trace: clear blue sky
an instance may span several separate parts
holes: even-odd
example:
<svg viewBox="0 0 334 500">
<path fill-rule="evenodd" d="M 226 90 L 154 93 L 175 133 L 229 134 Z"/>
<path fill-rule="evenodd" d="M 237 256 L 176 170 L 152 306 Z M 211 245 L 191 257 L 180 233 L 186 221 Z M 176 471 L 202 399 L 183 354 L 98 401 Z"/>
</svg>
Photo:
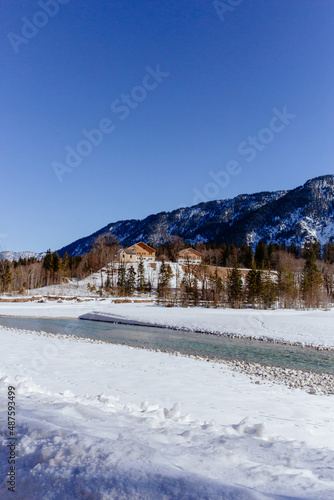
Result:
<svg viewBox="0 0 334 500">
<path fill-rule="evenodd" d="M 197 201 L 230 198 L 242 193 L 293 188 L 316 176 L 333 173 L 333 131 L 334 99 L 333 94 L 334 4 L 333 0 L 241 0 L 226 12 L 223 0 L 218 13 L 212 1 L 203 0 L 143 0 L 139 2 L 122 0 L 64 0 L 60 3 L 26 0 L 0 0 L 1 28 L 1 75 L 0 79 L 1 119 L 0 147 L 1 175 L 1 198 L 0 245 L 2 250 L 55 250 L 116 220 L 145 217 L 151 213 L 192 205 Z M 86 155 L 74 169 L 66 162 L 67 146 Z M 103 132 L 90 138 L 98 145 L 92 145 L 82 131 L 95 129 L 102 124 Z M 283 109 L 290 118 L 275 118 Z M 211 175 L 228 181 L 219 184 Z M 235 174 L 228 179 L 225 173 L 228 169 Z M 162 76 L 149 75 L 158 69 Z"/>
</svg>

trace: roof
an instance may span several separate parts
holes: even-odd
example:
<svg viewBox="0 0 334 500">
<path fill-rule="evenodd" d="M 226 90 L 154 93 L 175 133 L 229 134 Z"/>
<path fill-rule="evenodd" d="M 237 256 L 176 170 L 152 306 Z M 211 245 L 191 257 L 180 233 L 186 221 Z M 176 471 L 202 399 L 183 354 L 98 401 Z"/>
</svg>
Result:
<svg viewBox="0 0 334 500">
<path fill-rule="evenodd" d="M 196 255 L 200 257 L 202 257 L 201 253 L 194 249 L 190 247 L 185 249 L 184 249 L 178 252 L 178 255 L 183 254 L 185 252 L 189 252 L 189 251 Z"/>
<path fill-rule="evenodd" d="M 119 250 L 116 253 L 116 255 L 119 254 L 124 251 L 126 254 L 130 254 L 134 255 L 136 254 L 135 250 L 130 249 L 126 248 L 126 249 L 123 248 Z"/>
<path fill-rule="evenodd" d="M 139 243 L 136 243 L 129 248 L 135 248 L 136 245 L 139 246 L 145 250 L 149 252 L 155 252 L 155 250 L 153 248 L 142 242 L 137 242 Z"/>
</svg>

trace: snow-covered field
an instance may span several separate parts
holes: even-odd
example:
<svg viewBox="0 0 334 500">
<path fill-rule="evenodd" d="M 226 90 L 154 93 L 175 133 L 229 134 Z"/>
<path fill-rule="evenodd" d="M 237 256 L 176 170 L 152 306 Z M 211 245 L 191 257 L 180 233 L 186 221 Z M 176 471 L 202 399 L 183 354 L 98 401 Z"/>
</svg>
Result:
<svg viewBox="0 0 334 500">
<path fill-rule="evenodd" d="M 0 329 L 0 395 L 1 417 L 0 460 L 0 498 L 60 500 L 75 499 L 211 499 L 334 500 L 334 397 L 314 394 L 232 371 L 228 365 L 120 346 L 84 342 Z M 128 318 L 180 327 L 270 337 L 305 343 L 322 344 L 333 347 L 333 311 L 246 311 L 163 308 L 147 304 L 112 304 L 108 301 L 69 303 L 0 303 L 0 315 L 75 317 L 95 310 Z M 9 470 L 6 421 L 8 384 L 16 387 L 17 462 L 16 494 L 9 492 L 4 478 Z"/>
</svg>

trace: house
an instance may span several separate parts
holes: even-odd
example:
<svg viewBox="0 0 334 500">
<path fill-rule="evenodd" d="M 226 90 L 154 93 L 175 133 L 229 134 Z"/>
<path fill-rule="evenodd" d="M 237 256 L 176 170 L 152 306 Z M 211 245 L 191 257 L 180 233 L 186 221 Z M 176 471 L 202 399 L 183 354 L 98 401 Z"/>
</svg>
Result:
<svg viewBox="0 0 334 500">
<path fill-rule="evenodd" d="M 140 242 L 135 244 L 128 248 L 128 250 L 134 251 L 138 261 L 141 258 L 148 262 L 155 261 L 156 254 L 155 250 L 146 244 L 142 242 Z"/>
<path fill-rule="evenodd" d="M 121 263 L 134 263 L 138 260 L 136 258 L 136 254 L 135 250 L 127 248 L 128 249 L 120 249 L 116 254 L 116 262 Z"/>
<path fill-rule="evenodd" d="M 178 252 L 177 261 L 180 264 L 200 264 L 202 260 L 202 256 L 201 253 L 192 248 L 187 248 Z"/>
<path fill-rule="evenodd" d="M 124 248 L 119 250 L 116 254 L 116 262 L 123 263 L 134 263 L 138 262 L 141 257 L 148 262 L 155 262 L 155 250 L 149 246 L 142 242 L 140 242 L 135 244 L 128 248 Z"/>
</svg>

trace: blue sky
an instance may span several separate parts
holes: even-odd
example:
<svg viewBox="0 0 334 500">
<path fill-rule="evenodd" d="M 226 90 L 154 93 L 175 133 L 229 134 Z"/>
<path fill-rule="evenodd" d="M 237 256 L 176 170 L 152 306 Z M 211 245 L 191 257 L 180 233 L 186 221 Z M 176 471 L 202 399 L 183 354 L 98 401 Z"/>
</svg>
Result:
<svg viewBox="0 0 334 500">
<path fill-rule="evenodd" d="M 116 220 L 138 218 L 207 200 L 229 198 L 244 193 L 293 188 L 316 176 L 333 173 L 333 93 L 334 5 L 331 0 L 256 0 L 224 1 L 217 5 L 207 0 L 149 0 L 135 1 L 49 0 L 0 0 L 1 26 L 1 63 L 0 96 L 1 101 L 0 156 L 2 171 L 0 245 L 2 250 L 55 250 Z"/>
</svg>

